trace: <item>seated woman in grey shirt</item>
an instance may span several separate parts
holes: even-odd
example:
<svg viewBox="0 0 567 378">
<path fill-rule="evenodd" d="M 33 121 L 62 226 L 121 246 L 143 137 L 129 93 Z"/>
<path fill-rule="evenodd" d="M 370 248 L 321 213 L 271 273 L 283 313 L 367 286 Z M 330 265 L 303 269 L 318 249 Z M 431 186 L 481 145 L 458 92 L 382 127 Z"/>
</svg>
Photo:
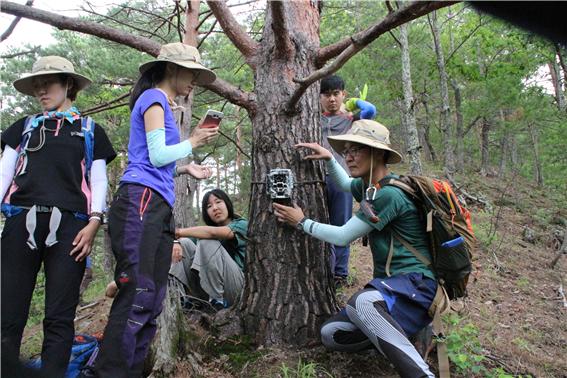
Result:
<svg viewBox="0 0 567 378">
<path fill-rule="evenodd" d="M 206 226 L 200 226 L 176 229 L 176 236 L 179 242 L 174 244 L 173 261 L 178 261 L 173 264 L 169 273 L 182 283 L 190 296 L 203 300 L 207 300 L 217 310 L 228 307 L 237 302 L 244 284 L 244 269 L 246 249 L 246 235 L 249 221 L 234 213 L 232 202 L 226 193 L 220 189 L 215 189 L 206 193 L 202 201 L 202 216 Z"/>
</svg>

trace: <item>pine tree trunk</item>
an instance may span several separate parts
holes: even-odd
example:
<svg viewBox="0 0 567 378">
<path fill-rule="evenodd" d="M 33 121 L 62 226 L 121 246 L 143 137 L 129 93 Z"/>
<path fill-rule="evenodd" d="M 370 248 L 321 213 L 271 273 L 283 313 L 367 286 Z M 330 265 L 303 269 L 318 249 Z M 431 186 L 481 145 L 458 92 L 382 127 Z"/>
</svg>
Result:
<svg viewBox="0 0 567 378">
<path fill-rule="evenodd" d="M 538 186 L 543 186 L 544 182 L 542 166 L 540 158 L 539 149 L 539 138 L 538 131 L 533 123 L 529 123 L 528 126 L 530 134 L 532 140 L 534 155 L 534 178 Z"/>
<path fill-rule="evenodd" d="M 405 131 L 405 138 L 410 166 L 410 172 L 414 175 L 422 175 L 423 173 L 420 152 L 419 136 L 417 130 L 414 109 L 414 101 L 411 76 L 411 68 L 409 48 L 407 24 L 399 25 L 401 49 L 402 63 L 403 106 L 402 117 Z"/>
<path fill-rule="evenodd" d="M 300 99 L 296 109 L 287 113 L 281 102 L 289 99 L 296 86 L 292 79 L 297 76 L 302 77 L 316 69 L 316 52 L 319 45 L 319 11 L 317 2 L 268 2 L 262 45 L 257 55 L 256 91 L 258 110 L 251 114 L 253 129 L 253 152 L 251 202 L 249 220 L 246 282 L 240 307 L 245 332 L 253 336 L 258 343 L 269 345 L 279 343 L 302 345 L 313 339 L 318 339 L 320 326 L 336 308 L 336 304 L 329 266 L 329 257 L 325 244 L 290 227 L 279 224 L 272 212 L 271 201 L 266 194 L 265 182 L 266 174 L 273 168 L 290 168 L 298 181 L 294 194 L 294 200 L 304 211 L 306 216 L 323 222 L 327 222 L 322 163 L 301 160 L 307 151 L 296 150 L 293 145 L 299 141 L 321 142 L 319 119 L 319 85 L 311 85 Z M 272 15 L 274 4 L 283 6 L 284 22 L 289 25 L 288 29 L 292 50 L 285 54 L 277 49 L 272 30 L 274 23 Z"/>
<path fill-rule="evenodd" d="M 437 22 L 437 14 L 435 10 L 428 16 L 433 37 L 440 80 L 441 102 L 441 110 L 440 129 L 442 133 L 442 139 L 444 155 L 444 170 L 446 175 L 451 176 L 454 174 L 455 167 L 452 136 L 450 119 L 451 115 L 448 91 L 448 81 L 443 51 L 441 43 L 439 28 Z"/>
<path fill-rule="evenodd" d="M 480 174 L 483 176 L 487 176 L 490 170 L 489 167 L 489 140 L 490 124 L 489 120 L 485 117 L 483 117 L 481 128 L 481 167 Z"/>
</svg>

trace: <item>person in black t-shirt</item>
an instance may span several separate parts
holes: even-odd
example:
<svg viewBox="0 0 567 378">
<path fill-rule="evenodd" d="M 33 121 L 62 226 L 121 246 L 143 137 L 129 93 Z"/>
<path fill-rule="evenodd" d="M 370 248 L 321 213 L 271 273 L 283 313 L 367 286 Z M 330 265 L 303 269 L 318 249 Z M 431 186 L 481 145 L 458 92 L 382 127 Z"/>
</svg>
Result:
<svg viewBox="0 0 567 378">
<path fill-rule="evenodd" d="M 66 59 L 56 56 L 41 57 L 33 66 L 32 72 L 14 82 L 14 87 L 21 93 L 35 97 L 42 108 L 42 113 L 22 118 L 2 133 L 1 185 L 2 209 L 6 219 L 1 238 L 1 325 L 2 337 L 1 341 L 2 375 L 15 376 L 10 368 L 17 365 L 22 335 L 26 322 L 37 275 L 42 263 L 45 271 L 45 299 L 44 338 L 41 357 L 43 374 L 50 377 L 63 377 L 69 360 L 74 333 L 74 317 L 79 298 L 79 289 L 85 268 L 85 258 L 90 254 L 95 235 L 102 221 L 107 189 L 106 165 L 115 158 L 116 154 L 103 128 L 93 123 L 91 119 L 82 117 L 73 104 L 78 91 L 89 85 L 91 81 L 83 75 L 75 73 L 73 65 Z"/>
</svg>

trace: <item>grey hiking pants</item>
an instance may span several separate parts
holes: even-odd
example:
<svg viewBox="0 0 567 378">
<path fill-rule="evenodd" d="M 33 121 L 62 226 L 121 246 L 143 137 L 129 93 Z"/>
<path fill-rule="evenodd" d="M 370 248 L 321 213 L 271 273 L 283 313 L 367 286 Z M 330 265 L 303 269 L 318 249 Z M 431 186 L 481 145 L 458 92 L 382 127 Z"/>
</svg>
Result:
<svg viewBox="0 0 567 378">
<path fill-rule="evenodd" d="M 204 300 L 214 299 L 219 301 L 226 300 L 229 307 L 237 302 L 242 291 L 244 283 L 244 274 L 219 241 L 202 239 L 195 244 L 191 239 L 181 237 L 180 241 L 183 251 L 182 261 L 173 264 L 170 269 L 169 274 L 175 277 L 188 288 L 189 294 Z"/>
</svg>

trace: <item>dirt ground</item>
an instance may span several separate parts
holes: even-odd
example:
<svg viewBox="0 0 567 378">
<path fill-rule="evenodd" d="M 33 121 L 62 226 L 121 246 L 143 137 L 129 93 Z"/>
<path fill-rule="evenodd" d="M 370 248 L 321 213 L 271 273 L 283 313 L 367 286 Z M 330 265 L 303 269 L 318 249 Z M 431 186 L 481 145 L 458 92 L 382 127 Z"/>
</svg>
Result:
<svg viewBox="0 0 567 378">
<path fill-rule="evenodd" d="M 472 180 L 461 179 L 468 193 L 483 193 L 493 209 L 473 204 L 473 220 L 480 247 L 475 260 L 475 271 L 469 286 L 469 297 L 456 305 L 449 332 L 461 337 L 468 349 L 461 350 L 464 359 L 479 356 L 481 369 L 478 373 L 457 371 L 453 362 L 454 376 L 461 377 L 482 376 L 567 377 L 567 303 L 564 296 L 567 266 L 567 256 L 560 257 L 553 270 L 549 265 L 556 255 L 560 244 L 560 232 L 567 227 L 561 221 L 567 219 L 567 210 L 557 206 L 556 201 L 528 184 L 516 185 L 512 182 L 500 182 L 495 179 Z M 388 377 L 396 376 L 386 360 L 373 350 L 359 355 L 326 352 L 320 344 L 301 349 L 258 348 L 241 340 L 216 340 L 196 325 L 195 330 L 201 336 L 202 345 L 196 353 L 202 369 L 201 377 Z M 372 262 L 370 250 L 358 241 L 352 245 L 350 286 L 338 291 L 338 300 L 343 303 L 357 290 L 370 280 L 372 275 Z M 92 334 L 103 331 L 111 300 L 100 297 L 96 302 L 79 310 L 76 319 L 76 331 Z M 24 344 L 37 344 L 41 337 L 41 324 L 25 331 Z M 526 227 L 533 231 L 533 242 L 523 240 Z M 186 377 L 185 368 L 179 362 L 177 377 Z M 434 355 L 429 358 L 430 365 L 436 370 Z"/>
</svg>

